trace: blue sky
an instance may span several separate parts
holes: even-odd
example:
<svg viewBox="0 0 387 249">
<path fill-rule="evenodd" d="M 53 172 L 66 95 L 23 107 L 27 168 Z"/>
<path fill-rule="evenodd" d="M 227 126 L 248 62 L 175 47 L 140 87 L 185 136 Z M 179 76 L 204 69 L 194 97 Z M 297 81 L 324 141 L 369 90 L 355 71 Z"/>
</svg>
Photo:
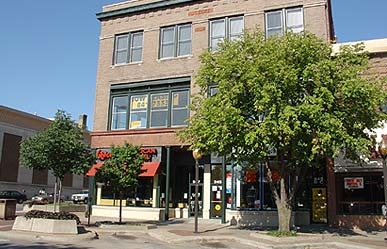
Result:
<svg viewBox="0 0 387 249">
<path fill-rule="evenodd" d="M 71 114 L 74 120 L 78 119 L 79 114 L 88 114 L 88 128 L 92 130 L 96 75 L 98 54 L 98 41 L 100 26 L 95 14 L 101 11 L 104 5 L 120 2 L 119 0 L 66 0 L 62 1 L 46 0 L 1 0 L 0 27 L 0 104 L 9 107 L 48 118 L 53 117 L 57 110 L 61 109 Z M 356 41 L 368 39 L 387 38 L 387 0 L 332 0 L 333 15 L 336 34 L 339 42 Z"/>
</svg>

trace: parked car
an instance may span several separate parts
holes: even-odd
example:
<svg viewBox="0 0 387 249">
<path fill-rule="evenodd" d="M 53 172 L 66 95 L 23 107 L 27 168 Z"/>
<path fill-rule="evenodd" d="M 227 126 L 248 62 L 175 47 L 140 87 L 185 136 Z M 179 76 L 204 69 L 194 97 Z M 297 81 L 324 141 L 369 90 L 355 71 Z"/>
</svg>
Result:
<svg viewBox="0 0 387 249">
<path fill-rule="evenodd" d="M 18 191 L 12 190 L 5 190 L 0 192 L 0 199 L 16 199 L 18 204 L 20 204 L 27 200 L 27 199 L 26 195 Z"/>
<path fill-rule="evenodd" d="M 36 195 L 31 198 L 31 201 L 38 204 L 44 204 L 53 203 L 54 201 L 54 193 L 41 193 Z M 57 201 L 64 202 L 64 198 L 62 195 L 61 198 L 58 198 L 58 194 L 56 194 L 57 198 Z"/>
<path fill-rule="evenodd" d="M 81 191 L 83 192 L 74 194 L 71 196 L 71 200 L 76 204 L 76 203 L 81 202 L 85 204 L 89 203 L 88 202 L 88 190 L 83 190 Z"/>
</svg>

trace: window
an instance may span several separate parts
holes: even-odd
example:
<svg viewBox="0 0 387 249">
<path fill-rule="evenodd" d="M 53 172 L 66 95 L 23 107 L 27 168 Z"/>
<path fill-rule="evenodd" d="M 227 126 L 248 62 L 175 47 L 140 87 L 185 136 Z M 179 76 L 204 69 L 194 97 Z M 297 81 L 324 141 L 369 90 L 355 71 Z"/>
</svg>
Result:
<svg viewBox="0 0 387 249">
<path fill-rule="evenodd" d="M 131 62 L 138 62 L 142 60 L 143 37 L 143 33 L 142 31 L 140 32 L 135 32 L 126 34 L 118 35 L 116 36 L 115 40 L 114 63 L 115 64 L 123 64 Z"/>
<path fill-rule="evenodd" d="M 351 215 L 358 214 L 368 215 L 373 214 L 381 214 L 381 208 L 384 203 L 384 197 L 383 178 L 382 173 L 376 172 L 370 172 L 364 173 L 350 173 L 336 174 L 336 188 L 338 207 L 338 214 L 347 214 Z"/>
<path fill-rule="evenodd" d="M 126 96 L 121 96 L 117 97 L 114 97 L 112 103 L 112 108 L 111 112 L 112 116 L 111 129 L 114 130 L 125 129 L 126 127 L 127 120 L 126 119 L 127 115 L 128 101 L 128 97 Z"/>
<path fill-rule="evenodd" d="M 151 87 L 152 89 L 142 87 L 137 89 L 124 89 L 124 91 L 130 93 L 123 96 L 122 93 L 116 93 L 111 97 L 112 101 L 112 106 L 110 116 L 110 130 L 135 129 L 160 128 L 186 126 L 187 125 L 186 121 L 189 116 L 189 111 L 188 107 L 189 103 L 189 85 L 184 84 L 179 86 L 170 85 L 170 86 Z"/>
<path fill-rule="evenodd" d="M 282 36 L 286 31 L 291 31 L 297 33 L 303 31 L 304 26 L 303 19 L 303 8 L 299 7 L 297 8 L 292 8 L 273 11 L 267 12 L 265 14 L 266 32 L 266 36 L 269 37 L 275 35 Z"/>
<path fill-rule="evenodd" d="M 130 129 L 141 128 L 146 128 L 147 122 L 147 114 L 148 100 L 148 96 L 146 95 L 136 95 L 131 97 L 130 108 Z"/>
<path fill-rule="evenodd" d="M 188 117 L 188 91 L 178 91 L 172 93 L 173 97 L 172 109 L 171 113 L 172 117 L 172 126 L 181 126 L 185 125 L 185 121 Z"/>
<path fill-rule="evenodd" d="M 167 93 L 163 93 L 159 94 L 151 94 L 151 115 L 150 113 L 151 118 L 151 122 L 150 126 L 153 127 L 166 127 L 167 125 L 168 111 L 168 100 L 169 94 Z"/>
<path fill-rule="evenodd" d="M 242 17 L 228 17 L 224 18 L 210 21 L 210 43 L 211 51 L 216 51 L 218 48 L 218 44 L 224 40 L 224 39 L 228 39 L 232 40 L 237 38 L 241 35 L 243 34 L 244 22 L 244 18 Z"/>
<path fill-rule="evenodd" d="M 191 24 L 187 24 L 183 25 L 178 25 L 170 27 L 161 28 L 160 37 L 160 58 L 165 58 L 183 56 L 191 54 L 191 43 L 192 37 Z"/>
</svg>

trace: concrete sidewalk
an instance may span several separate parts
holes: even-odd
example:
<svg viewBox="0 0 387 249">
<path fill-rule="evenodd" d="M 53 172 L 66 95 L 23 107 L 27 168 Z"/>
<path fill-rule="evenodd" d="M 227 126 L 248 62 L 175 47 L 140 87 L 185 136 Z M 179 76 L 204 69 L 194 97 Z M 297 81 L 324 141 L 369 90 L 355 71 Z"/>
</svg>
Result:
<svg viewBox="0 0 387 249">
<path fill-rule="evenodd" d="M 13 221 L 9 220 L 0 220 L 0 236 L 7 237 L 13 237 L 36 238 L 37 236 L 50 241 L 75 241 L 79 240 L 92 239 L 98 236 L 108 236 L 113 234 L 120 235 L 131 235 L 141 233 L 146 234 L 166 243 L 174 244 L 187 243 L 193 241 L 219 241 L 223 242 L 232 241 L 236 242 L 256 248 L 266 249 L 267 248 L 331 248 L 359 248 L 371 248 L 369 249 L 387 248 L 387 244 L 384 239 L 386 232 L 376 231 L 346 230 L 330 229 L 325 226 L 314 226 L 302 227 L 295 237 L 291 237 L 279 238 L 267 235 L 265 231 L 244 229 L 229 225 L 228 223 L 222 224 L 220 220 L 207 220 L 199 219 L 198 226 L 198 233 L 194 233 L 194 219 L 172 219 L 168 221 L 162 222 L 139 220 L 131 220 L 123 219 L 122 224 L 118 224 L 118 218 L 102 217 L 92 216 L 88 219 L 84 217 L 84 213 L 76 213 L 81 219 L 81 224 L 78 235 L 58 235 L 16 231 L 12 230 Z"/>
</svg>

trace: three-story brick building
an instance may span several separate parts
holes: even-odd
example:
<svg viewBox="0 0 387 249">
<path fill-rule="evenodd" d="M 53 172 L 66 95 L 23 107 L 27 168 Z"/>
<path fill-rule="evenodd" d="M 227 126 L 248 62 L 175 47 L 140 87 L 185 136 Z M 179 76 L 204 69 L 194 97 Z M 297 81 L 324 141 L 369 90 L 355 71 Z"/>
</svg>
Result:
<svg viewBox="0 0 387 249">
<path fill-rule="evenodd" d="M 186 118 L 190 115 L 188 107 L 191 94 L 195 92 L 194 76 L 199 67 L 199 55 L 207 49 L 216 50 L 220 40 L 237 38 L 245 30 L 261 29 L 268 36 L 283 33 L 290 30 L 297 32 L 307 30 L 330 42 L 334 37 L 330 0 L 227 0 L 205 1 L 179 0 L 170 1 L 136 0 L 106 6 L 96 15 L 101 24 L 100 43 L 95 101 L 94 120 L 91 144 L 94 148 L 108 151 L 112 145 L 121 145 L 126 142 L 141 146 L 149 152 L 149 160 L 153 164 L 147 164 L 148 172 L 140 177 L 140 184 L 136 191 L 129 193 L 127 205 L 131 203 L 155 208 L 185 206 L 191 204 L 194 169 L 195 162 L 192 156 L 192 152 L 187 150 L 189 144 L 183 144 L 176 135 L 176 131 L 187 125 Z M 262 184 L 265 177 L 257 172 L 259 178 L 247 184 L 241 177 L 237 178 L 232 166 L 227 164 L 227 207 L 231 209 L 270 210 L 274 208 L 272 201 L 267 196 L 270 190 Z M 203 218 L 220 218 L 222 186 L 219 171 L 222 161 L 214 155 L 206 155 L 200 161 L 200 211 Z M 115 199 L 109 190 L 101 188 L 101 197 L 96 204 L 104 204 L 103 199 Z"/>
</svg>

